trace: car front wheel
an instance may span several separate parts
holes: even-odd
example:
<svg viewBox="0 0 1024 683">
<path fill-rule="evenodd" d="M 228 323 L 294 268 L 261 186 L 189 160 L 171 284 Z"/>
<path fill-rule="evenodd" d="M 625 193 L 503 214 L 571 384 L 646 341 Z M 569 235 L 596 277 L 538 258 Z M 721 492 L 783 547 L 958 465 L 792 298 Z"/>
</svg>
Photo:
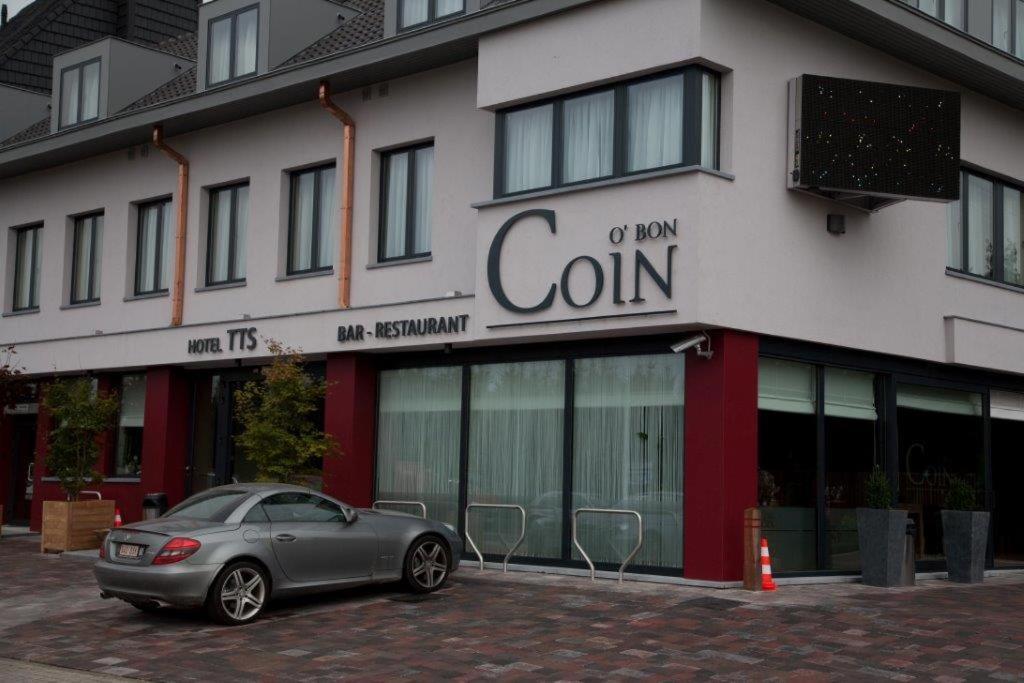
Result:
<svg viewBox="0 0 1024 683">
<path fill-rule="evenodd" d="M 428 536 L 416 540 L 411 546 L 406 558 L 404 570 L 404 581 L 414 593 L 428 593 L 438 590 L 446 583 L 450 570 L 449 551 L 446 543 L 438 537 Z"/>
<path fill-rule="evenodd" d="M 243 561 L 232 564 L 223 570 L 214 582 L 207 603 L 207 609 L 212 619 L 225 625 L 241 625 L 253 622 L 263 611 L 269 597 L 269 582 L 265 571 L 258 564 Z"/>
</svg>

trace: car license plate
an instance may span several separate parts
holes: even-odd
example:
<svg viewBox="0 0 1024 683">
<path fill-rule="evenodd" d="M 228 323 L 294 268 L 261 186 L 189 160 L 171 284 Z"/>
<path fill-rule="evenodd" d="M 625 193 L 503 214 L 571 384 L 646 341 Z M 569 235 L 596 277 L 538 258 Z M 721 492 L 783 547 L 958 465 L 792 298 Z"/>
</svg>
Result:
<svg viewBox="0 0 1024 683">
<path fill-rule="evenodd" d="M 139 545 L 123 543 L 119 545 L 117 554 L 119 558 L 137 559 L 143 555 L 144 546 Z"/>
</svg>

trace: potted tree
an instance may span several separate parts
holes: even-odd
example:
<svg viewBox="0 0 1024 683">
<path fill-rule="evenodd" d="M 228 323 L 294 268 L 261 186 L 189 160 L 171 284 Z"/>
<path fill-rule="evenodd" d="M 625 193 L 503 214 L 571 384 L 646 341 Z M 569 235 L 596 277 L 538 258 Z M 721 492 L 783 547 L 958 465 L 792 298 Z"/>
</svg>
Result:
<svg viewBox="0 0 1024 683">
<path fill-rule="evenodd" d="M 247 459 L 255 466 L 257 478 L 261 481 L 295 483 L 312 486 L 318 470 L 312 464 L 317 460 L 335 454 L 337 447 L 335 440 L 318 428 L 315 418 L 320 402 L 327 390 L 327 383 L 310 376 L 303 368 L 304 358 L 298 350 L 289 348 L 274 340 L 266 340 L 267 347 L 273 355 L 272 364 L 261 369 L 259 377 L 248 382 L 235 393 L 236 418 L 243 427 L 235 442 L 245 450 Z"/>
<path fill-rule="evenodd" d="M 977 510 L 977 497 L 975 488 L 963 478 L 953 476 L 949 482 L 944 508 L 941 512 L 943 527 L 943 542 L 949 580 L 961 583 L 977 583 L 983 581 L 986 559 L 990 512 Z"/>
<path fill-rule="evenodd" d="M 52 417 L 53 427 L 49 434 L 46 466 L 50 474 L 56 477 L 66 496 L 65 501 L 43 501 L 42 552 L 59 552 L 99 547 L 100 539 L 96 532 L 113 526 L 116 503 L 112 500 L 78 500 L 80 493 L 89 485 L 103 481 L 96 467 L 100 451 L 99 437 L 112 426 L 119 409 L 118 397 L 96 393 L 90 380 L 81 378 L 70 380 L 56 380 L 47 388 L 43 404 Z"/>
<path fill-rule="evenodd" d="M 901 585 L 904 558 L 907 510 L 892 509 L 892 492 L 888 478 L 877 464 L 866 481 L 866 507 L 857 508 L 857 525 L 863 583 L 871 586 L 891 587 Z"/>
</svg>

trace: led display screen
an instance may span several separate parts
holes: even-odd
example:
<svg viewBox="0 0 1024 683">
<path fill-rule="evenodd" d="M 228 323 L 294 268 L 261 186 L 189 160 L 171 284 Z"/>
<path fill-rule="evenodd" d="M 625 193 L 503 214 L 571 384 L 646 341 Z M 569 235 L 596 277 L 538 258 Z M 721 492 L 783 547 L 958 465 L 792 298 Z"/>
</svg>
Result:
<svg viewBox="0 0 1024 683">
<path fill-rule="evenodd" d="M 959 199 L 960 130 L 960 95 L 954 92 L 809 75 L 800 78 L 800 108 L 799 186 L 891 196 L 951 200 Z"/>
</svg>

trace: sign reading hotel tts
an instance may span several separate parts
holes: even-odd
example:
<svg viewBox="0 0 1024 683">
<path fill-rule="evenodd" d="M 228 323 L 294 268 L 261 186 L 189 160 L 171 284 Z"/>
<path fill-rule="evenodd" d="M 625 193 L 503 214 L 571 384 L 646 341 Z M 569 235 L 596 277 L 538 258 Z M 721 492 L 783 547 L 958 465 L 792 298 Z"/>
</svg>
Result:
<svg viewBox="0 0 1024 683">
<path fill-rule="evenodd" d="M 605 290 L 606 267 L 610 266 L 612 304 L 621 305 L 627 304 L 623 290 L 623 254 L 617 251 L 609 253 L 610 263 L 604 266 L 597 258 L 589 255 L 575 256 L 563 267 L 558 284 L 552 282 L 543 298 L 535 302 L 513 302 L 506 292 L 501 279 L 502 249 L 507 236 L 522 221 L 529 218 L 540 218 L 546 221 L 551 234 L 557 234 L 556 216 L 554 211 L 545 209 L 531 209 L 513 216 L 497 232 L 490 246 L 487 264 L 488 283 L 495 300 L 508 311 L 522 314 L 539 312 L 551 308 L 558 293 L 571 308 L 580 309 L 590 307 L 600 299 Z M 646 302 L 640 291 L 644 273 L 667 298 L 672 298 L 673 254 L 679 246 L 667 243 L 664 249 L 666 265 L 663 275 L 639 247 L 633 252 L 634 272 L 632 296 L 627 303 L 639 304 Z M 630 240 L 640 245 L 659 244 L 677 237 L 678 219 L 612 227 L 607 235 L 611 244 L 617 247 Z M 586 300 L 577 300 L 570 291 L 570 281 L 576 266 L 593 269 L 593 289 Z"/>
</svg>

